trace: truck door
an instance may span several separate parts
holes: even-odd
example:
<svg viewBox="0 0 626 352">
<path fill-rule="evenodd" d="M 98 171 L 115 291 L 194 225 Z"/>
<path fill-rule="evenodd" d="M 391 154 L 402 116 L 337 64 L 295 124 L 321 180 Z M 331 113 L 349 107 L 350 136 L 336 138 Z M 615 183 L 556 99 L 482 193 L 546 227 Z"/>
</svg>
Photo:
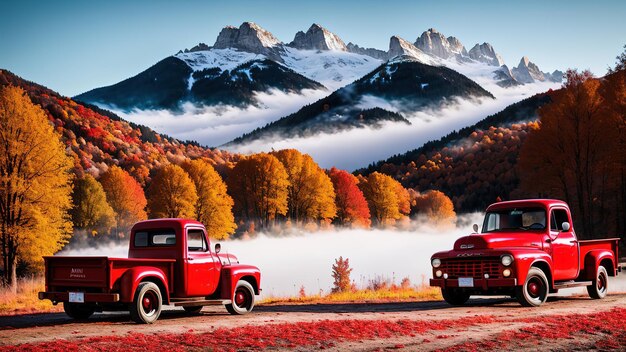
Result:
<svg viewBox="0 0 626 352">
<path fill-rule="evenodd" d="M 204 230 L 200 228 L 188 228 L 186 235 L 186 257 L 185 261 L 186 267 L 186 276 L 185 280 L 186 284 L 186 295 L 191 297 L 194 296 L 207 296 L 212 294 L 217 287 L 221 265 L 218 258 L 211 253 Z"/>
<path fill-rule="evenodd" d="M 575 279 L 578 275 L 579 258 L 578 247 L 578 243 L 566 209 L 555 208 L 551 210 L 550 219 L 550 232 L 552 252 L 554 279 L 555 281 Z M 570 229 L 567 231 L 563 231 L 562 222 L 570 222 Z"/>
</svg>

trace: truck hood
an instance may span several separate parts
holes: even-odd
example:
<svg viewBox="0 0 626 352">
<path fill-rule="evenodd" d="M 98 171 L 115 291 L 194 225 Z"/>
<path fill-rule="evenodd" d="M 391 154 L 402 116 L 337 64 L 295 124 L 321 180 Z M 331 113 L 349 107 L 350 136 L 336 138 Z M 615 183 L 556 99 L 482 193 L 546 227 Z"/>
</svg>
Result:
<svg viewBox="0 0 626 352">
<path fill-rule="evenodd" d="M 221 262 L 226 265 L 229 264 L 235 264 L 239 263 L 238 259 L 235 255 L 227 253 L 219 253 L 217 255 Z"/>
<path fill-rule="evenodd" d="M 527 232 L 519 233 L 512 233 L 508 232 L 506 233 L 475 234 L 459 238 L 454 245 L 454 250 L 486 249 L 490 249 L 512 247 L 528 247 L 541 248 L 542 244 L 540 240 L 540 236 L 536 233 Z"/>
</svg>

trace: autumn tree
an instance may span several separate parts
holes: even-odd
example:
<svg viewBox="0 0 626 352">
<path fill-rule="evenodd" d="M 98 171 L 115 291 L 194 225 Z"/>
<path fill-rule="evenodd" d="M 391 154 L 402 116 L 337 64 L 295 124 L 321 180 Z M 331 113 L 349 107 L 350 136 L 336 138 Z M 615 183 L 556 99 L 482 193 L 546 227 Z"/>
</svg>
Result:
<svg viewBox="0 0 626 352">
<path fill-rule="evenodd" d="M 308 154 L 303 154 L 294 149 L 286 149 L 270 153 L 277 157 L 283 165 L 287 173 L 289 183 L 288 190 L 288 216 L 297 223 L 305 221 L 328 219 L 333 218 L 336 214 L 336 208 L 334 200 L 335 196 L 332 182 L 328 176 Z"/>
<path fill-rule="evenodd" d="M 567 80 L 562 89 L 551 93 L 552 102 L 542 107 L 539 111 L 541 121 L 538 129 L 531 131 L 521 151 L 519 164 L 522 183 L 522 187 L 532 195 L 560 198 L 569 203 L 574 213 L 574 219 L 581 235 L 588 238 L 594 235 L 604 216 L 602 200 L 607 198 L 610 193 L 610 176 L 619 148 L 619 124 L 614 115 L 607 112 L 607 103 L 600 93 L 601 81 L 592 77 L 591 73 L 587 71 L 580 73 L 570 69 L 566 74 Z"/>
<path fill-rule="evenodd" d="M 227 239 L 236 230 L 232 209 L 234 203 L 232 197 L 228 194 L 226 185 L 220 176 L 210 164 L 203 160 L 199 159 L 183 163 L 182 167 L 187 173 L 193 182 L 195 186 L 198 197 L 195 208 L 195 218 L 206 226 L 207 231 L 210 236 L 216 239 Z"/>
<path fill-rule="evenodd" d="M 332 290 L 333 293 L 350 291 L 351 286 L 351 282 L 350 275 L 353 269 L 350 267 L 348 257 L 344 260 L 341 255 L 335 262 L 332 266 L 333 287 Z"/>
<path fill-rule="evenodd" d="M 260 228 L 265 229 L 274 223 L 277 215 L 286 215 L 288 208 L 288 188 L 289 184 L 287 172 L 282 164 L 275 156 L 265 153 L 259 153 L 242 158 L 229 173 L 227 181 L 228 191 L 233 198 L 235 211 L 237 215 L 246 221 L 259 221 Z"/>
<path fill-rule="evenodd" d="M 362 191 L 358 188 L 358 179 L 353 175 L 345 171 L 333 167 L 329 172 L 329 176 L 333 184 L 335 191 L 335 202 L 337 210 L 337 216 L 336 221 L 342 225 L 350 225 L 360 227 L 369 227 L 371 223 L 370 216 L 370 212 L 365 198 Z"/>
<path fill-rule="evenodd" d="M 453 204 L 450 198 L 448 197 L 442 192 L 435 190 L 430 190 L 423 193 L 415 193 L 412 200 L 412 213 L 425 216 L 429 221 L 433 222 L 437 225 L 452 225 L 456 219 L 456 215 Z"/>
<path fill-rule="evenodd" d="M 408 191 L 401 191 L 402 187 L 399 183 L 391 177 L 378 172 L 373 172 L 367 178 L 363 177 L 359 180 L 359 187 L 362 191 L 367 201 L 371 215 L 377 225 L 382 225 L 393 224 L 396 220 L 400 219 L 410 212 Z"/>
<path fill-rule="evenodd" d="M 70 212 L 75 229 L 85 230 L 94 235 L 98 233 L 110 231 L 115 225 L 115 214 L 112 208 L 107 202 L 106 195 L 102 186 L 94 177 L 87 173 L 83 177 L 75 180 L 72 195 L 72 200 L 73 206 Z"/>
<path fill-rule="evenodd" d="M 606 108 L 606 113 L 616 122 L 617 126 L 618 140 L 616 141 L 618 145 L 614 154 L 615 158 L 615 167 L 611 168 L 612 172 L 608 186 L 610 190 L 606 200 L 606 207 L 612 210 L 603 213 L 603 215 L 609 215 L 609 218 L 604 219 L 604 224 L 609 225 L 605 232 L 609 233 L 626 235 L 626 153 L 623 151 L 626 150 L 626 51 L 617 58 L 616 67 L 602 81 L 601 93 L 604 99 Z"/>
<path fill-rule="evenodd" d="M 158 170 L 153 178 L 148 191 L 149 196 L 148 201 L 149 214 L 151 218 L 194 218 L 196 215 L 196 205 L 198 198 L 195 185 L 189 176 L 180 166 L 173 164 L 168 164 Z"/>
<path fill-rule="evenodd" d="M 113 209 L 115 213 L 116 229 L 116 236 L 122 236 L 135 222 L 147 219 L 147 215 L 145 210 L 147 203 L 143 189 L 139 183 L 128 173 L 117 166 L 112 166 L 101 176 L 100 181 L 105 192 L 108 203 Z"/>
<path fill-rule="evenodd" d="M 34 105 L 21 88 L 6 86 L 0 90 L 0 200 L 0 246 L 2 250 L 3 268 L 3 283 L 11 288 L 14 294 L 17 290 L 17 260 L 42 267 L 42 255 L 51 255 L 60 249 L 71 235 L 71 222 L 67 213 L 71 206 L 71 174 L 72 160 L 65 154 L 65 147 L 49 122 L 47 116 L 39 106 Z"/>
</svg>

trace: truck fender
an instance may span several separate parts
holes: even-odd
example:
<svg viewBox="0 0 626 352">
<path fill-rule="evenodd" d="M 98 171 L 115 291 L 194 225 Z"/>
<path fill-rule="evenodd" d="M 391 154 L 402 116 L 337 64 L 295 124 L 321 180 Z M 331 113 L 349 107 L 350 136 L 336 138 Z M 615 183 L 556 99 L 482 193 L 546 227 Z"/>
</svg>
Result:
<svg viewBox="0 0 626 352">
<path fill-rule="evenodd" d="M 165 304 L 169 304 L 169 290 L 167 278 L 163 271 L 157 268 L 145 266 L 136 267 L 130 268 L 125 272 L 121 278 L 120 287 L 120 301 L 129 303 L 133 301 L 136 290 L 139 284 L 144 281 L 150 281 L 155 283 L 160 289 Z"/>
<path fill-rule="evenodd" d="M 615 258 L 613 252 L 609 250 L 605 249 L 594 249 L 596 250 L 591 250 L 586 254 L 583 263 L 585 267 L 581 269 L 581 273 L 579 276 L 580 279 L 589 280 L 594 280 L 596 277 L 598 267 L 602 264 L 606 266 L 606 269 L 609 276 L 615 276 L 615 266 L 614 268 Z"/>
<path fill-rule="evenodd" d="M 515 261 L 515 268 L 517 272 L 517 285 L 523 285 L 526 280 L 528 272 L 531 267 L 537 267 L 544 272 L 549 282 L 551 288 L 554 286 L 552 266 L 552 262 L 550 256 L 544 252 L 539 252 L 535 253 L 514 253 Z"/>
<path fill-rule="evenodd" d="M 244 280 L 249 282 L 254 289 L 256 295 L 260 294 L 260 272 L 258 268 L 250 265 L 234 264 L 235 265 L 223 266 L 221 271 L 219 287 L 219 294 L 221 299 L 231 299 L 233 295 L 239 280 Z"/>
</svg>

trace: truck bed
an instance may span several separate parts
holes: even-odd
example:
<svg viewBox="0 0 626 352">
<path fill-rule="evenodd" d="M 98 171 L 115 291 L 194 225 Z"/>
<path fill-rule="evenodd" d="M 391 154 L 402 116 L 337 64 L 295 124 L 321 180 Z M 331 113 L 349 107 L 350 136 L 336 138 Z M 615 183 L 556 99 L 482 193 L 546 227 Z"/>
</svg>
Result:
<svg viewBox="0 0 626 352">
<path fill-rule="evenodd" d="M 45 276 L 46 290 L 60 292 L 73 290 L 77 291 L 99 293 L 109 293 L 118 290 L 120 278 L 131 268 L 145 266 L 159 268 L 166 274 L 169 280 L 173 280 L 175 259 L 149 259 L 127 258 L 114 258 L 103 256 L 86 256 L 82 257 L 72 256 L 49 256 L 44 258 L 46 271 Z"/>
<path fill-rule="evenodd" d="M 615 271 L 619 271 L 619 244 L 620 238 L 608 238 L 606 239 L 582 240 L 578 241 L 580 252 L 580 260 L 579 267 L 587 269 L 591 267 L 595 268 L 595 263 L 585 263 L 588 253 L 592 251 L 596 251 L 600 252 L 605 251 L 610 251 L 613 255 L 613 267 Z M 596 274 L 587 271 L 585 274 L 586 279 L 594 278 Z M 609 275 L 613 275 L 617 273 L 609 273 Z"/>
</svg>

